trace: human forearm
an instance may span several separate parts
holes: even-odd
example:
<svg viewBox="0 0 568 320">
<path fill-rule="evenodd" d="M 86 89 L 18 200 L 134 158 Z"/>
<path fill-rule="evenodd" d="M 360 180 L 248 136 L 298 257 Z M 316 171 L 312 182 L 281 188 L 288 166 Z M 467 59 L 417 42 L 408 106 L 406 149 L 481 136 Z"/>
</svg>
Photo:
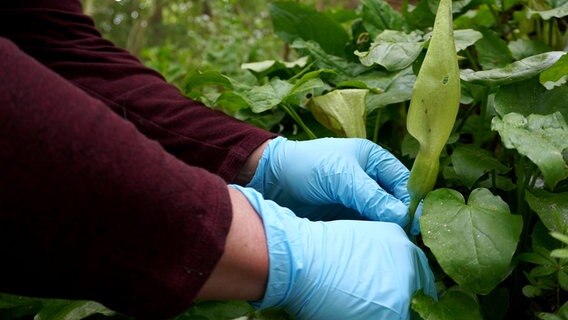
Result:
<svg viewBox="0 0 568 320">
<path fill-rule="evenodd" d="M 0 4 L 0 35 L 9 38 L 27 53 L 108 106 L 119 115 L 132 123 L 146 136 L 159 142 L 167 151 L 188 164 L 204 168 L 219 175 L 228 182 L 233 182 L 251 152 L 266 140 L 274 135 L 204 106 L 183 96 L 178 89 L 168 83 L 156 72 L 144 66 L 133 56 L 101 37 L 90 18 L 82 15 L 79 0 L 63 1 L 10 1 Z"/>
<path fill-rule="evenodd" d="M 268 256 L 266 242 L 266 238 L 261 219 L 242 193 L 231 187 L 228 187 L 233 213 L 232 223 L 226 240 L 225 251 L 211 275 L 198 294 L 198 299 L 207 300 L 258 300 L 263 297 L 268 276 Z"/>
</svg>

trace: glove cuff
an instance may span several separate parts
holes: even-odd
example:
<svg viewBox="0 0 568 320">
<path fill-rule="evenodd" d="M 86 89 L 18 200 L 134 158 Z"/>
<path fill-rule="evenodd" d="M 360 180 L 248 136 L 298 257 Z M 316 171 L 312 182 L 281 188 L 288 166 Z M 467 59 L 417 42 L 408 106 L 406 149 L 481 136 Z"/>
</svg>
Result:
<svg viewBox="0 0 568 320">
<path fill-rule="evenodd" d="M 302 262 L 303 258 L 297 254 L 303 252 L 299 241 L 289 241 L 289 239 L 299 239 L 299 232 L 292 231 L 301 229 L 299 222 L 304 220 L 296 217 L 289 209 L 279 206 L 273 201 L 264 199 L 261 194 L 252 189 L 243 187 L 236 185 L 229 185 L 240 191 L 247 199 L 262 219 L 266 235 L 269 258 L 269 275 L 265 294 L 262 300 L 248 302 L 257 309 L 263 309 L 273 307 L 282 307 L 290 293 L 292 285 L 296 281 L 297 275 L 297 270 L 301 269 Z"/>
<path fill-rule="evenodd" d="M 256 170 L 250 182 L 246 186 L 254 189 L 264 195 L 266 188 L 266 174 L 271 156 L 274 152 L 274 150 L 280 146 L 280 144 L 284 143 L 287 139 L 283 137 L 276 137 L 270 141 L 262 154 L 260 159 Z"/>
</svg>

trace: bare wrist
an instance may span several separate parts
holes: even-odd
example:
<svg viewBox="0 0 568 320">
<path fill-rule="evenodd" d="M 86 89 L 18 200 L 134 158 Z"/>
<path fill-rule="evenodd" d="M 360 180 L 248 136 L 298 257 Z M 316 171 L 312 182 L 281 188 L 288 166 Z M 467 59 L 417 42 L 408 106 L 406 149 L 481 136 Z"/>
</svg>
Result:
<svg viewBox="0 0 568 320">
<path fill-rule="evenodd" d="M 253 151 L 241 169 L 236 178 L 235 182 L 240 185 L 244 185 L 248 184 L 251 180 L 255 173 L 260 159 L 263 153 L 271 139 L 269 139 L 262 144 Z"/>
</svg>

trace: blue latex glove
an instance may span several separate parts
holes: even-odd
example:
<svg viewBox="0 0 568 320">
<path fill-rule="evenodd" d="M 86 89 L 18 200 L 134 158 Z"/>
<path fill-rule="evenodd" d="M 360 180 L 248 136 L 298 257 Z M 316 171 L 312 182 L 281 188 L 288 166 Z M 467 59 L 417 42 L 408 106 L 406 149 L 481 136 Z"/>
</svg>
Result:
<svg viewBox="0 0 568 320">
<path fill-rule="evenodd" d="M 326 138 L 307 141 L 290 141 L 281 136 L 271 141 L 263 153 L 254 176 L 247 187 L 251 187 L 262 193 L 265 198 L 273 200 L 279 204 L 290 209 L 299 216 L 315 220 L 360 219 L 394 222 L 404 227 L 408 224 L 408 206 L 410 198 L 407 192 L 407 185 L 409 170 L 389 152 L 368 140 L 357 139 Z M 417 218 L 412 224 L 412 234 L 419 233 Z"/>
<path fill-rule="evenodd" d="M 340 220 L 328 222 L 319 221 L 315 222 L 295 216 L 289 209 L 278 206 L 275 202 L 263 199 L 262 195 L 252 189 L 233 186 L 242 192 L 262 219 L 266 234 L 269 258 L 269 275 L 266 291 L 263 299 L 252 303 L 257 308 L 282 307 L 297 319 L 347 319 L 354 320 L 409 319 L 411 297 L 418 290 L 422 290 L 436 299 L 434 279 L 426 258 L 422 251 L 411 242 L 400 226 L 392 223 L 369 221 Z"/>
</svg>

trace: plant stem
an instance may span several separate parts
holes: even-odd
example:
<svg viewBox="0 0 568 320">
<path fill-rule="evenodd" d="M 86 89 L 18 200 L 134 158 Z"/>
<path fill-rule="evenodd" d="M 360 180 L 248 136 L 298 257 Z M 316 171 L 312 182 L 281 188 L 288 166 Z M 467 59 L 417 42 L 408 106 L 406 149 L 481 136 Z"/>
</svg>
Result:
<svg viewBox="0 0 568 320">
<path fill-rule="evenodd" d="M 374 143 L 378 143 L 378 136 L 380 127 L 381 115 L 382 112 L 381 109 L 378 109 L 376 115 L 375 123 L 374 128 L 373 136 L 372 138 Z"/>
<path fill-rule="evenodd" d="M 310 139 L 317 139 L 317 137 L 309 128 L 303 121 L 301 118 L 292 107 L 286 104 L 282 104 L 283 109 L 290 115 L 293 119 L 306 133 Z"/>
</svg>

